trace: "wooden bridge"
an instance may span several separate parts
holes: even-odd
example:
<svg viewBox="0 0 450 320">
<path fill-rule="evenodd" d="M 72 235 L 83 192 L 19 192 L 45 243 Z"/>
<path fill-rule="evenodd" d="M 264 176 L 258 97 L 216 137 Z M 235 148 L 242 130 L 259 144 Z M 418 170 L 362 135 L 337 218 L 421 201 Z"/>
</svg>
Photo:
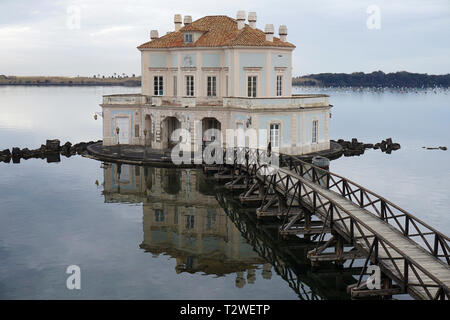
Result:
<svg viewBox="0 0 450 320">
<path fill-rule="evenodd" d="M 316 247 L 307 253 L 312 265 L 316 265 L 324 261 L 332 261 L 342 266 L 346 260 L 366 259 L 357 283 L 347 287 L 352 297 L 381 296 L 389 296 L 406 293 L 417 299 L 431 299 L 450 300 L 449 238 L 383 197 L 343 177 L 289 155 L 273 153 L 269 157 L 265 150 L 241 148 L 223 150 L 223 164 L 204 165 L 204 171 L 214 171 L 216 179 L 228 181 L 225 186 L 230 189 L 244 190 L 240 197 L 242 203 L 251 202 L 261 204 L 255 213 L 259 219 L 267 216 L 278 217 L 283 222 L 279 231 L 281 235 L 301 235 L 307 238 L 313 237 L 319 240 Z M 375 285 L 373 276 L 368 280 L 366 274 L 369 264 L 378 266 L 381 273 L 380 286 Z M 272 165 L 276 161 L 278 166 Z"/>
</svg>

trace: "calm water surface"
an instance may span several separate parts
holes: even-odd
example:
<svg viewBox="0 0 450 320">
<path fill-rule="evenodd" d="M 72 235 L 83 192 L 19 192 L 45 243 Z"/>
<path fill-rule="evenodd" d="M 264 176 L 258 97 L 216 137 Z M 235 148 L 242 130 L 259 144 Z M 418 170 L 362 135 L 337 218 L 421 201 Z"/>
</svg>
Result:
<svg viewBox="0 0 450 320">
<path fill-rule="evenodd" d="M 342 272 L 328 265 L 322 273 L 312 273 L 304 254 L 315 246 L 304 240 L 298 240 L 294 249 L 283 247 L 271 225 L 255 227 L 253 210 L 241 207 L 230 194 L 225 193 L 199 171 L 136 167 L 125 165 L 105 164 L 78 156 L 68 158 L 62 157 L 60 163 L 47 163 L 43 160 L 22 160 L 20 164 L 0 164 L 0 299 L 77 299 L 81 298 L 150 299 L 333 299 L 348 298 L 345 292 L 346 285 L 353 283 L 352 272 Z M 450 145 L 450 97 L 447 91 L 408 93 L 385 92 L 381 93 L 323 89 L 330 96 L 333 106 L 330 132 L 333 139 L 357 137 L 361 141 L 375 143 L 390 136 L 403 147 L 389 155 L 373 149 L 358 157 L 341 158 L 331 163 L 331 170 L 347 177 L 381 194 L 446 234 L 450 234 L 450 219 L 448 213 L 450 197 L 450 151 L 423 150 L 422 146 Z M 138 92 L 140 88 L 102 87 L 0 87 L 0 149 L 18 147 L 37 148 L 49 138 L 75 142 L 101 139 L 101 121 L 92 119 L 103 94 Z M 82 273 L 81 290 L 66 290 L 66 267 L 73 264 L 79 265 Z M 320 92 L 316 89 L 301 88 L 298 92 Z"/>
</svg>

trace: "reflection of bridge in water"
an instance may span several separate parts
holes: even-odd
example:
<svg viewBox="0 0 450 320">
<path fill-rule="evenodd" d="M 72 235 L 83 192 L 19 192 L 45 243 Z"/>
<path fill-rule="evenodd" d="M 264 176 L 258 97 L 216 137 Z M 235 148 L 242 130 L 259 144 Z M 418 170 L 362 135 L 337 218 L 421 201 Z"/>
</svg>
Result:
<svg viewBox="0 0 450 320">
<path fill-rule="evenodd" d="M 344 288 L 355 281 L 348 271 L 339 270 L 331 265 L 317 273 L 312 273 L 305 254 L 315 244 L 292 236 L 290 241 L 281 240 L 277 234 L 278 224 L 265 224 L 262 229 L 252 219 L 248 209 L 239 206 L 233 198 L 208 180 L 201 171 L 193 169 L 173 169 L 135 166 L 131 165 L 104 164 L 104 196 L 106 202 L 143 203 L 143 228 L 144 236 L 140 248 L 155 255 L 166 254 L 176 259 L 175 272 L 201 273 L 221 276 L 236 273 L 236 287 L 242 287 L 255 281 L 259 272 L 263 279 L 271 280 L 273 268 L 302 299 L 337 299 L 348 298 Z"/>
<path fill-rule="evenodd" d="M 298 295 L 300 299 L 308 300 L 329 299 L 345 299 L 349 296 L 345 293 L 347 285 L 354 283 L 355 280 L 354 275 L 360 274 L 361 268 L 351 266 L 347 268 L 336 268 L 333 264 L 322 265 L 321 268 L 312 272 L 309 262 L 306 256 L 308 251 L 314 248 L 315 243 L 311 241 L 292 236 L 283 237 L 279 235 L 278 231 L 280 226 L 279 222 L 273 220 L 268 223 L 266 222 L 257 221 L 254 207 L 244 207 L 229 194 L 225 192 L 217 192 L 217 199 L 227 214 L 240 231 L 242 235 L 252 246 L 256 252 L 273 266 L 275 271 L 281 276 Z"/>
</svg>

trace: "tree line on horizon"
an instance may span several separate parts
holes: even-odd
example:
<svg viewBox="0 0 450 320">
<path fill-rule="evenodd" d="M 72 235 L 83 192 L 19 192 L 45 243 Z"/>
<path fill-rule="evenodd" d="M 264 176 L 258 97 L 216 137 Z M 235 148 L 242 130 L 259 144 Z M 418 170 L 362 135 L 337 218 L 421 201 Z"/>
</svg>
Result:
<svg viewBox="0 0 450 320">
<path fill-rule="evenodd" d="M 392 73 L 385 73 L 382 71 L 375 71 L 371 73 L 357 72 L 347 74 L 349 73 L 327 73 L 311 74 L 303 76 L 295 77 L 292 79 L 293 85 L 315 86 L 328 87 L 414 87 L 418 88 L 423 87 L 450 87 L 450 74 L 440 75 L 433 75 L 414 73 L 403 71 Z"/>
<path fill-rule="evenodd" d="M 440 75 L 433 75 L 414 73 L 404 71 L 392 73 L 385 73 L 381 71 L 376 71 L 371 73 L 356 72 L 352 73 L 327 73 L 311 74 L 292 78 L 292 84 L 302 86 L 335 87 L 412 87 L 416 88 L 443 87 L 450 88 L 450 74 Z M 119 75 L 115 73 L 110 76 L 95 75 L 91 77 L 85 77 L 81 76 L 73 77 L 30 76 L 12 76 L 0 75 L 0 85 L 103 85 L 141 86 L 141 76 L 133 74 L 129 76 L 124 73 Z"/>
</svg>

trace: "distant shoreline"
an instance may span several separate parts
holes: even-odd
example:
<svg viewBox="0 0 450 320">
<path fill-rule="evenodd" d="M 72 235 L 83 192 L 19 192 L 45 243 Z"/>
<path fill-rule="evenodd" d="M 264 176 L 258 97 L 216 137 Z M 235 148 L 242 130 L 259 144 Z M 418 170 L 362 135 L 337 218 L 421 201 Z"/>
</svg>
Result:
<svg viewBox="0 0 450 320">
<path fill-rule="evenodd" d="M 32 86 L 116 86 L 139 87 L 141 84 L 141 77 L 91 77 L 63 77 L 41 76 L 8 76 L 0 75 L 0 85 L 9 85 Z"/>
<path fill-rule="evenodd" d="M 446 88 L 450 87 L 450 74 L 440 75 L 433 75 L 405 72 L 385 73 L 380 71 L 370 73 L 356 72 L 350 74 L 344 73 L 326 73 L 314 74 L 298 77 L 294 77 L 292 81 L 293 85 L 323 87 L 368 87 L 415 88 L 428 88 L 441 87 Z"/>
<path fill-rule="evenodd" d="M 437 87 L 450 88 L 450 74 L 442 75 L 431 75 L 405 72 L 387 73 L 380 71 L 375 72 L 369 73 L 356 72 L 351 74 L 341 73 L 327 73 L 313 74 L 292 78 L 292 84 L 296 86 L 319 87 L 353 87 L 416 88 L 432 88 Z M 42 76 L 10 76 L 0 75 L 0 85 L 43 86 L 116 86 L 137 87 L 141 86 L 141 76 L 130 77 L 126 76 L 94 77 L 64 77 Z"/>
</svg>

